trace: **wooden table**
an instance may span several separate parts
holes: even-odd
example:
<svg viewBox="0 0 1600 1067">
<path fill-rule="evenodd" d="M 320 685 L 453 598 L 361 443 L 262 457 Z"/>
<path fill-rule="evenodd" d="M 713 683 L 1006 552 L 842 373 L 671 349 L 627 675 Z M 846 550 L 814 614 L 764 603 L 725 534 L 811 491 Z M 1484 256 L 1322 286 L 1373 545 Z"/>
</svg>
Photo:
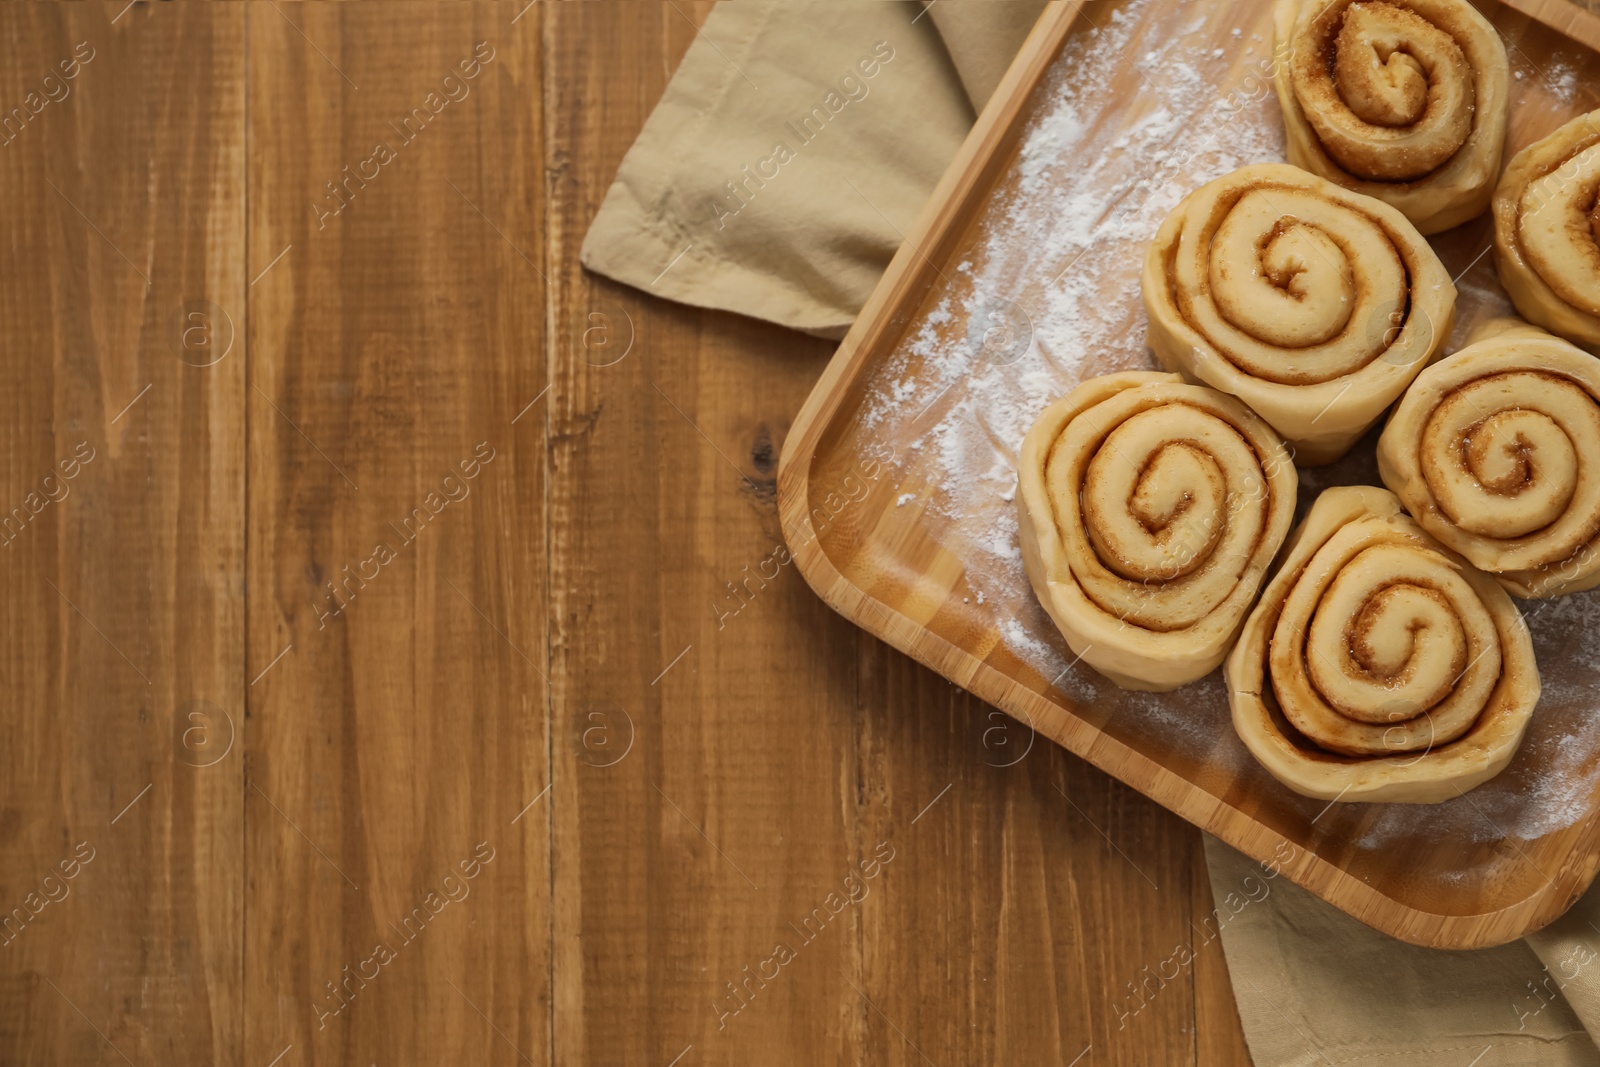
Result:
<svg viewBox="0 0 1600 1067">
<path fill-rule="evenodd" d="M 36 1064 L 744 1064 L 1245 1064 L 1221 949 L 1213 944 L 1133 1018 L 1115 1008 L 1211 907 L 1198 833 L 1172 815 L 1022 729 L 831 614 L 790 568 L 745 586 L 780 542 L 773 481 L 780 442 L 832 346 L 772 326 L 666 303 L 583 273 L 577 249 L 613 173 L 711 6 L 707 3 L 551 5 L 102 5 L 14 5 L 0 11 L 0 109 L 25 109 L 0 135 L 3 466 L 0 661 L 8 742 L 0 759 L 1 1062 Z"/>
</svg>

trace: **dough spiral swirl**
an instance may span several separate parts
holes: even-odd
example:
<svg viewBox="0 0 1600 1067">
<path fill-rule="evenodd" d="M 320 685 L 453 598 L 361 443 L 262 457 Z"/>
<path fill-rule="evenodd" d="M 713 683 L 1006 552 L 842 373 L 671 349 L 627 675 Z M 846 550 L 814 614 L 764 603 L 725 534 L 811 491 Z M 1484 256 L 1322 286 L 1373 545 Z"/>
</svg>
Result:
<svg viewBox="0 0 1600 1067">
<path fill-rule="evenodd" d="M 1456 289 L 1429 245 L 1395 209 L 1282 163 L 1244 167 L 1189 194 L 1164 222 L 1146 255 L 1141 279 L 1151 346 L 1164 366 L 1242 399 L 1288 440 L 1301 464 L 1326 463 L 1341 456 L 1400 394 L 1446 340 L 1454 315 Z"/>
<path fill-rule="evenodd" d="M 1234 724 L 1241 739 L 1268 771 L 1297 793 L 1331 800 L 1429 803 L 1449 799 L 1497 774 L 1511 761 L 1541 689 L 1531 639 L 1520 613 L 1502 587 L 1442 547 L 1402 513 L 1398 499 L 1381 488 L 1359 486 L 1330 489 L 1321 494 L 1290 541 L 1289 553 L 1248 620 L 1226 668 Z"/>
<path fill-rule="evenodd" d="M 1521 598 L 1541 598 L 1600 586 L 1600 363 L 1576 347 L 1516 320 L 1499 320 L 1460 351 L 1426 369 L 1397 406 L 1378 442 L 1379 475 L 1424 529 Z"/>
<path fill-rule="evenodd" d="M 1400 210 L 1424 235 L 1443 231 L 1486 211 L 1500 168 L 1506 130 L 1509 70 L 1504 45 L 1494 28 L 1467 0 L 1279 0 L 1275 13 L 1278 61 L 1275 83 L 1285 121 L 1289 161 L 1352 190 L 1381 199 Z"/>
<path fill-rule="evenodd" d="M 1018 503 L 1024 563 L 1035 591 L 1077 655 L 1126 689 L 1165 690 L 1199 679 L 1222 662 L 1292 521 L 1298 479 L 1291 458 L 1272 428 L 1235 399 L 1165 373 L 1127 372 L 1091 379 L 1045 410 L 1027 435 L 1020 454 Z"/>
<path fill-rule="evenodd" d="M 1520 314 L 1534 324 L 1591 350 L 1600 351 L 1600 110 L 1576 118 L 1517 154 L 1507 167 L 1494 194 L 1495 248 L 1499 277 Z"/>
</svg>

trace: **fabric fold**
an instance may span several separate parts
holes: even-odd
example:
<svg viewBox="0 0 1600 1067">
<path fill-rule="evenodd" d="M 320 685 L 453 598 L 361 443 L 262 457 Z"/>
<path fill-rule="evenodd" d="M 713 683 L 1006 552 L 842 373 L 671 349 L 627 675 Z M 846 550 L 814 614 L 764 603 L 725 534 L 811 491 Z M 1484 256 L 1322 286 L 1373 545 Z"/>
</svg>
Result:
<svg viewBox="0 0 1600 1067">
<path fill-rule="evenodd" d="M 824 337 L 842 338 L 1043 6 L 1042 0 L 996 0 L 978 5 L 802 2 L 721 4 L 712 12 L 622 165 L 584 241 L 580 258 L 586 268 L 667 299 L 762 318 Z"/>
<path fill-rule="evenodd" d="M 1227 920 L 1220 931 L 1243 1027 L 1256 1067 L 1312 1067 L 1316 1065 L 1403 1065 L 1413 1067 L 1596 1067 L 1600 1054 L 1582 1019 L 1600 1020 L 1600 937 L 1591 924 L 1600 918 L 1600 894 L 1591 891 L 1561 919 L 1543 931 L 1507 945 L 1471 951 L 1443 951 L 1405 944 L 1362 924 L 1207 834 L 1205 846 L 1213 895 Z"/>
<path fill-rule="evenodd" d="M 935 4 L 795 2 L 720 4 L 710 16 L 620 169 L 583 244 L 586 268 L 666 299 L 757 317 L 822 336 L 841 337 L 870 293 L 1041 9 L 1043 0 L 942 0 Z M 1600 1053 L 1585 1028 L 1600 1034 L 1600 891 L 1591 891 L 1557 923 L 1514 944 L 1471 952 L 1441 952 L 1407 945 L 1374 931 L 1208 836 L 1205 845 L 1223 944 L 1248 1044 L 1257 1067 L 1352 1064 L 1362 1067 L 1600 1067 Z"/>
</svg>

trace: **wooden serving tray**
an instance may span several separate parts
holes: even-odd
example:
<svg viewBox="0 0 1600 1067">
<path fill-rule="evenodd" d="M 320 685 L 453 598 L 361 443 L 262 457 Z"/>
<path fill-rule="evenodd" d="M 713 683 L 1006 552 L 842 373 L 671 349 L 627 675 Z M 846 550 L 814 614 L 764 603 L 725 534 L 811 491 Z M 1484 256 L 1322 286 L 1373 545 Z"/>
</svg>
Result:
<svg viewBox="0 0 1600 1067">
<path fill-rule="evenodd" d="M 1458 799 L 1434 806 L 1324 803 L 1289 792 L 1256 764 L 1233 733 L 1220 672 L 1170 694 L 1128 694 L 1075 661 L 1029 589 L 1017 548 L 1013 498 L 1015 452 L 1038 410 L 1090 375 L 1152 366 L 1137 278 L 1145 245 L 1180 195 L 1245 163 L 1282 158 L 1282 123 L 1270 80 L 1274 49 L 1270 0 L 1223 4 L 1166 0 L 1107 0 L 1050 5 L 797 418 L 784 446 L 778 485 L 784 531 L 802 573 L 827 603 L 864 628 L 1162 804 L 1375 928 L 1417 944 L 1460 949 L 1505 943 L 1555 919 L 1587 888 L 1600 862 L 1600 727 L 1600 591 L 1526 606 L 1545 687 L 1523 748 L 1505 773 Z M 1505 37 L 1513 71 L 1509 154 L 1600 103 L 1600 21 L 1563 0 L 1480 0 L 1478 5 Z M 1481 318 L 1510 311 L 1487 254 L 1492 232 L 1488 216 L 1432 239 L 1461 292 L 1454 344 Z M 1377 483 L 1371 435 L 1344 462 L 1303 473 L 1301 506 L 1328 484 Z"/>
</svg>

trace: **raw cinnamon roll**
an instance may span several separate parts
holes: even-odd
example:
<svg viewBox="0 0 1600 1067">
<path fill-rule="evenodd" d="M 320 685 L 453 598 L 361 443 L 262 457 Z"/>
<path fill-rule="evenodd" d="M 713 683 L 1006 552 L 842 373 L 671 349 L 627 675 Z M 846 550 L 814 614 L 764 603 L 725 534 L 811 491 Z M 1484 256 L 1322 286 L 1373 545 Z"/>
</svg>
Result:
<svg viewBox="0 0 1600 1067">
<path fill-rule="evenodd" d="M 1495 246 L 1499 277 L 1519 312 L 1531 322 L 1580 345 L 1600 352 L 1600 187 L 1600 110 L 1578 117 L 1516 155 L 1506 169 L 1494 194 Z"/>
<path fill-rule="evenodd" d="M 1504 46 L 1494 27 L 1466 0 L 1278 0 L 1275 16 L 1278 55 L 1275 82 L 1286 128 L 1289 161 L 1354 191 L 1380 199 L 1400 210 L 1424 235 L 1442 231 L 1483 213 L 1488 207 L 1501 162 L 1507 121 L 1508 65 Z"/>
<path fill-rule="evenodd" d="M 1378 444 L 1380 476 L 1424 529 L 1521 598 L 1541 598 L 1600 586 L 1600 362 L 1574 346 L 1516 320 L 1497 320 L 1473 335 L 1478 340 L 1423 371 L 1392 414 Z"/>
<path fill-rule="evenodd" d="M 1126 689 L 1167 690 L 1204 676 L 1222 662 L 1292 521 L 1298 479 L 1291 458 L 1272 428 L 1235 399 L 1165 373 L 1127 372 L 1088 380 L 1045 410 L 1027 435 L 1020 454 L 1018 504 L 1024 562 L 1035 592 L 1077 656 Z"/>
<path fill-rule="evenodd" d="M 1149 342 L 1163 365 L 1244 400 L 1290 443 L 1300 464 L 1328 463 L 1342 455 L 1399 395 L 1450 335 L 1457 291 L 1429 245 L 1397 210 L 1283 163 L 1244 167 L 1191 193 L 1164 222 L 1146 255 L 1141 284 L 1149 318 Z"/>
<path fill-rule="evenodd" d="M 1242 741 L 1271 774 L 1300 794 L 1330 800 L 1429 803 L 1449 799 L 1493 777 L 1511 761 L 1541 690 L 1530 635 L 1519 611 L 1501 586 L 1440 545 L 1403 513 L 1395 496 L 1373 486 L 1331 488 L 1322 493 L 1290 540 L 1287 556 L 1248 619 L 1225 669 L 1234 724 Z"/>
</svg>

